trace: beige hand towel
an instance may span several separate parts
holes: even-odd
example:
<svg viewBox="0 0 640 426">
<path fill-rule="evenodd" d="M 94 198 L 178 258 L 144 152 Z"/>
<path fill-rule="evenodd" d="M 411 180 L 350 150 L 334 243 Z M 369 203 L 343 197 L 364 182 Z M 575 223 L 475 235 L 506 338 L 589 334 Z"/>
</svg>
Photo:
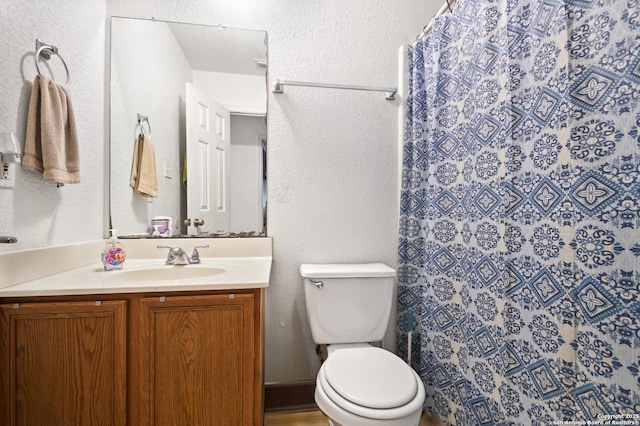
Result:
<svg viewBox="0 0 640 426">
<path fill-rule="evenodd" d="M 29 106 L 25 142 L 25 150 L 22 164 L 27 168 L 43 174 L 43 180 L 67 184 L 80 183 L 79 162 L 80 158 L 78 140 L 74 113 L 70 99 L 63 87 L 45 77 L 37 75 L 32 86 Z"/>
<path fill-rule="evenodd" d="M 150 140 L 145 135 L 139 135 L 135 142 L 133 158 L 130 179 L 130 185 L 133 189 L 136 196 L 143 198 L 157 197 L 158 190 L 155 149 Z"/>
<path fill-rule="evenodd" d="M 139 174 L 140 158 L 141 141 L 143 136 L 140 134 L 136 139 L 134 143 L 134 147 L 132 161 L 130 176 L 130 188 L 136 189 L 138 174 Z"/>
</svg>

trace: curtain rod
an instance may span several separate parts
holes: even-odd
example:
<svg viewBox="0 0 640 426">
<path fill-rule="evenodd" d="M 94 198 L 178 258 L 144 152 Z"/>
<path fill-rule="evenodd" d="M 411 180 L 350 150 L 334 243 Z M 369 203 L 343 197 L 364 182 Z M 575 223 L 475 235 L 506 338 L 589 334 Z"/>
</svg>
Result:
<svg viewBox="0 0 640 426">
<path fill-rule="evenodd" d="M 445 12 L 450 11 L 452 7 L 456 5 L 457 1 L 458 0 L 447 0 L 445 2 L 434 16 L 430 22 L 425 26 L 423 30 L 422 35 L 426 35 L 432 30 L 433 20 L 434 19 L 444 14 Z"/>
<path fill-rule="evenodd" d="M 279 80 L 279 78 L 273 86 L 273 93 L 283 93 L 283 86 L 287 85 L 296 86 L 300 86 L 322 88 L 328 88 L 352 90 L 374 91 L 379 92 L 386 92 L 386 100 L 395 100 L 395 96 L 397 92 L 397 87 L 382 87 L 362 86 L 354 85 L 334 84 L 324 83 L 306 82 L 286 80 Z"/>
</svg>

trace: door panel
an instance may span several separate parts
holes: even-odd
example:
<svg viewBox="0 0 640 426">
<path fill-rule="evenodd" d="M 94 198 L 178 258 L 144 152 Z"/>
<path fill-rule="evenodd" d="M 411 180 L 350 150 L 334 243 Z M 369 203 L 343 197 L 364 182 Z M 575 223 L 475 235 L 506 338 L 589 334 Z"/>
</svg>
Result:
<svg viewBox="0 0 640 426">
<path fill-rule="evenodd" d="M 228 232 L 230 223 L 229 193 L 228 189 L 229 181 L 230 142 L 229 127 L 230 114 L 228 110 L 212 98 L 190 83 L 186 83 L 186 118 L 187 192 L 187 217 L 192 221 L 187 230 L 189 234 L 220 233 Z M 196 221 L 201 220 L 205 222 L 199 225 Z"/>
</svg>

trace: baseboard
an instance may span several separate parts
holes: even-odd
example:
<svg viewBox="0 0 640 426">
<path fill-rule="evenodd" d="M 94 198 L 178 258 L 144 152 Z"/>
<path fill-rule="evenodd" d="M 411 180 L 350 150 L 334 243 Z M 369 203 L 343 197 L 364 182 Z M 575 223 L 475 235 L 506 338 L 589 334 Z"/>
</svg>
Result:
<svg viewBox="0 0 640 426">
<path fill-rule="evenodd" d="M 265 384 L 265 411 L 290 410 L 315 407 L 314 393 L 315 391 L 315 381 L 301 381 L 299 382 Z"/>
</svg>

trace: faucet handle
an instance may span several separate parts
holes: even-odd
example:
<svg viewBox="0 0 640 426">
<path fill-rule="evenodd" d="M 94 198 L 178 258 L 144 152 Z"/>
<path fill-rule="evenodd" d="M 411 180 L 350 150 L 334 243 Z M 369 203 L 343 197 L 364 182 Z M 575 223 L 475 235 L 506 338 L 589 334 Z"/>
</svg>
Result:
<svg viewBox="0 0 640 426">
<path fill-rule="evenodd" d="M 200 258 L 198 250 L 200 248 L 209 248 L 209 245 L 200 245 L 194 247 L 191 257 L 192 262 L 194 263 L 198 263 L 200 262 Z"/>
<path fill-rule="evenodd" d="M 162 249 L 169 249 L 169 252 L 166 259 L 165 264 L 169 265 L 173 265 L 178 257 L 180 248 L 178 247 L 164 246 L 158 245 L 157 248 Z"/>
<path fill-rule="evenodd" d="M 175 251 L 180 249 L 179 247 L 175 247 L 159 245 L 156 247 L 159 249 L 169 249 L 169 253 L 171 254 L 177 252 Z"/>
</svg>

